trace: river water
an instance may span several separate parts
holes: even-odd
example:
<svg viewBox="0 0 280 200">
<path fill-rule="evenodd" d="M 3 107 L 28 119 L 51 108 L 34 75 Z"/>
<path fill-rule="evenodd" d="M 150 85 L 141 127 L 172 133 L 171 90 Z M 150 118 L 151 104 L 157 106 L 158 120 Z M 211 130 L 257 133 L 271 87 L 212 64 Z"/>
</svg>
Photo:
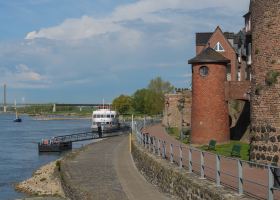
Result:
<svg viewBox="0 0 280 200">
<path fill-rule="evenodd" d="M 21 116 L 24 122 L 20 123 L 14 123 L 13 120 L 15 116 L 12 114 L 0 114 L 0 200 L 10 200 L 25 197 L 25 194 L 16 192 L 13 186 L 16 183 L 31 177 L 34 171 L 41 166 L 62 156 L 63 154 L 58 153 L 38 154 L 37 143 L 43 138 L 49 138 L 53 136 L 83 132 L 85 130 L 89 130 L 90 124 L 90 120 L 62 120 L 44 121 L 34 120 L 30 117 L 26 116 Z M 73 148 L 79 148 L 86 142 L 74 144 Z"/>
</svg>

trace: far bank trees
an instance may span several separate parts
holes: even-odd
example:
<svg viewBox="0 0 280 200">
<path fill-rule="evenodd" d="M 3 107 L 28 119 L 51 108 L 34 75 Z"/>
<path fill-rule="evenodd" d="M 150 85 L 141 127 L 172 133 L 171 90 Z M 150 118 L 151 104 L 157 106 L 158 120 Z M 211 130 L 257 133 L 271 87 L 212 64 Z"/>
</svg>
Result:
<svg viewBox="0 0 280 200">
<path fill-rule="evenodd" d="M 131 96 L 121 95 L 113 100 L 113 107 L 121 114 L 130 114 L 134 113 L 137 114 L 154 115 L 161 114 L 163 110 L 164 106 L 164 94 L 174 92 L 174 88 L 171 84 L 170 82 L 162 80 L 160 77 L 156 77 L 156 78 L 151 80 L 148 85 L 147 88 L 139 89 Z"/>
</svg>

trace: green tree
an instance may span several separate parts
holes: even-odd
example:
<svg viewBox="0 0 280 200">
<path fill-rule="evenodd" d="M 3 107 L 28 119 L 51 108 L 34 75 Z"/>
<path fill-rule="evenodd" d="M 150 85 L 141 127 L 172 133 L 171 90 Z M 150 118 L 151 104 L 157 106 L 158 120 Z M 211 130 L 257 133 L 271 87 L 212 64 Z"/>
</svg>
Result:
<svg viewBox="0 0 280 200">
<path fill-rule="evenodd" d="M 162 80 L 162 78 L 160 77 L 156 77 L 156 78 L 151 80 L 148 86 L 148 90 L 149 89 L 159 94 L 164 94 L 174 92 L 174 86 L 172 86 L 170 82 Z"/>
<path fill-rule="evenodd" d="M 125 114 L 130 112 L 132 108 L 132 98 L 129 96 L 124 95 L 120 95 L 120 96 L 114 99 L 112 104 L 113 108 L 114 108 L 121 114 Z"/>
<path fill-rule="evenodd" d="M 141 89 L 137 90 L 134 94 L 132 98 L 133 99 L 132 104 L 134 111 L 138 113 L 145 114 L 145 98 L 147 91 L 147 89 Z"/>
<path fill-rule="evenodd" d="M 135 112 L 143 114 L 152 115 L 158 114 L 162 112 L 162 107 L 161 96 L 157 93 L 149 89 L 144 88 L 136 91 L 133 96 L 133 102 L 132 104 Z"/>
</svg>

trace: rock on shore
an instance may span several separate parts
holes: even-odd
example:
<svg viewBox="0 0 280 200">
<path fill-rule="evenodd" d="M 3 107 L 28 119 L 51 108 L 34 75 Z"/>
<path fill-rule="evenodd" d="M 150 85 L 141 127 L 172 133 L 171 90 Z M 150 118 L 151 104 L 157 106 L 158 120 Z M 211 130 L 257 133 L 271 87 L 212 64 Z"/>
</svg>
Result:
<svg viewBox="0 0 280 200">
<path fill-rule="evenodd" d="M 60 160 L 55 161 L 48 163 L 50 164 L 45 165 L 40 168 L 35 172 L 34 172 L 32 177 L 24 181 L 19 183 L 15 186 L 16 190 L 32 195 L 45 196 L 59 196 L 64 198 L 65 196 L 61 183 L 59 171 L 60 169 Z"/>
</svg>

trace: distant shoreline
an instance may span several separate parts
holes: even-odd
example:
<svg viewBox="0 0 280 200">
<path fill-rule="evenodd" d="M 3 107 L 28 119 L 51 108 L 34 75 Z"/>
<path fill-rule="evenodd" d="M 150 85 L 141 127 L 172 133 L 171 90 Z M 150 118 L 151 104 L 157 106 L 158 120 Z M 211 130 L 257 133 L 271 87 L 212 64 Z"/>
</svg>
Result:
<svg viewBox="0 0 280 200">
<path fill-rule="evenodd" d="M 86 117 L 72 116 L 66 117 L 68 116 L 60 116 L 62 117 L 58 116 L 29 116 L 34 120 L 43 121 L 58 120 L 89 120 L 92 118 L 90 117 Z"/>
</svg>

